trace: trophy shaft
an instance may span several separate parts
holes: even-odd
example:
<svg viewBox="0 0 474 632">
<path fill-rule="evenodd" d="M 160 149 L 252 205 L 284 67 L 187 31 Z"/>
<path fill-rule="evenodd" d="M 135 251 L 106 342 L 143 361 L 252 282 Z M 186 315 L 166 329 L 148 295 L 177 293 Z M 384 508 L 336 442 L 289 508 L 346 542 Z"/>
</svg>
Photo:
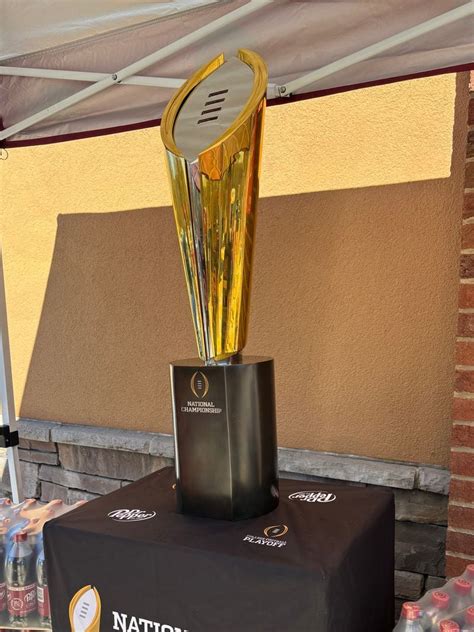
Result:
<svg viewBox="0 0 474 632">
<path fill-rule="evenodd" d="M 218 362 L 238 354 L 245 345 L 247 335 L 251 276 L 265 103 L 266 69 L 259 57 L 248 51 L 239 51 L 239 57 L 226 62 L 220 58 L 214 60 L 192 78 L 170 103 L 163 117 L 162 134 L 166 148 L 176 224 L 200 359 L 210 362 Z"/>
</svg>

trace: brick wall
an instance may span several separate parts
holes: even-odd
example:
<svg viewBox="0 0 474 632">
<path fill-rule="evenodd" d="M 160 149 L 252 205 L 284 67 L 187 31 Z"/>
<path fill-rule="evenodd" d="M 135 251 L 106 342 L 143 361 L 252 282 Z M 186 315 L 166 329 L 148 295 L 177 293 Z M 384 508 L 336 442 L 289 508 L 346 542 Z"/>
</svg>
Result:
<svg viewBox="0 0 474 632">
<path fill-rule="evenodd" d="M 466 564 L 474 561 L 474 75 L 471 75 L 465 180 L 460 271 L 458 334 L 456 345 L 456 373 L 453 412 L 453 420 L 451 456 L 451 470 L 452 474 L 448 515 L 449 525 L 447 537 L 447 562 L 446 571 L 449 576 L 457 575 L 465 568 Z"/>
</svg>

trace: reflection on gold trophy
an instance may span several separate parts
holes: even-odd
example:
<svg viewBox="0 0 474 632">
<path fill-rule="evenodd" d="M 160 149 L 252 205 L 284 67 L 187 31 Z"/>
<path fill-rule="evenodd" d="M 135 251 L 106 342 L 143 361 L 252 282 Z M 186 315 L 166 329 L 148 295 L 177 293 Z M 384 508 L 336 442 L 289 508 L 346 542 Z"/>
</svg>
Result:
<svg viewBox="0 0 474 632">
<path fill-rule="evenodd" d="M 95 587 L 89 585 L 80 589 L 74 596 L 70 603 L 69 610 L 69 616 L 71 627 L 71 632 L 100 632 L 101 602 L 100 595 Z"/>
<path fill-rule="evenodd" d="M 166 148 L 175 217 L 200 358 L 210 365 L 239 355 L 245 345 L 247 333 L 250 286 L 261 148 L 267 79 L 267 69 L 262 59 L 252 51 L 240 50 L 237 57 L 226 61 L 221 54 L 197 72 L 178 92 L 168 105 L 162 118 L 161 135 Z"/>
</svg>

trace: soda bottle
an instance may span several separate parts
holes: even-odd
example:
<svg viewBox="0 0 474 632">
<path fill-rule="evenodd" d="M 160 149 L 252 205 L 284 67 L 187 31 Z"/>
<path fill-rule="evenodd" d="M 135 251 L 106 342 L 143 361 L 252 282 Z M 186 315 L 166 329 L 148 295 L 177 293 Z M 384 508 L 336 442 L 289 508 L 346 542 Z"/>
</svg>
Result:
<svg viewBox="0 0 474 632">
<path fill-rule="evenodd" d="M 473 581 L 474 579 L 474 564 L 468 564 L 464 572 L 460 578 L 465 579 L 469 581 Z"/>
<path fill-rule="evenodd" d="M 461 578 L 470 582 L 473 586 L 471 593 L 471 601 L 474 602 L 474 568 L 474 564 L 469 564 L 466 568 L 463 574 L 462 574 Z"/>
<path fill-rule="evenodd" d="M 42 520 L 46 514 L 52 516 L 50 517 L 55 517 L 55 513 L 58 509 L 60 510 L 64 504 L 62 500 L 53 500 L 46 504 L 40 503 L 35 500 L 35 503 L 21 509 L 19 516 L 31 520 L 37 519 Z"/>
<path fill-rule="evenodd" d="M 37 585 L 37 600 L 40 625 L 47 627 L 51 627 L 51 615 L 47 574 L 43 539 L 41 538 L 39 546 L 40 547 L 36 565 Z"/>
<path fill-rule="evenodd" d="M 474 632 L 474 606 L 470 606 L 464 613 L 464 619 L 462 629 L 461 627 L 462 632 Z"/>
<path fill-rule="evenodd" d="M 22 531 L 27 534 L 29 543 L 38 555 L 43 545 L 43 528 L 45 523 L 53 518 L 53 511 L 49 509 L 44 509 L 40 519 L 37 517 L 30 520 L 28 524 L 22 528 Z"/>
<path fill-rule="evenodd" d="M 424 628 L 421 622 L 422 612 L 419 606 L 415 603 L 409 602 L 405 602 L 402 607 L 400 619 L 397 625 L 392 632 L 424 632 Z"/>
<path fill-rule="evenodd" d="M 437 624 L 448 616 L 450 607 L 451 600 L 449 594 L 440 590 L 436 590 L 429 593 L 424 597 L 420 606 L 423 609 L 422 622 L 424 629 L 429 629 Z"/>
<path fill-rule="evenodd" d="M 472 605 L 471 597 L 472 583 L 465 579 L 459 578 L 454 581 L 452 588 L 452 597 L 450 607 L 451 612 L 458 612 L 467 608 Z"/>
<path fill-rule="evenodd" d="M 0 520 L 3 520 L 8 518 L 10 519 L 12 515 L 13 511 L 12 509 L 13 505 L 12 506 L 12 501 L 9 499 L 2 498 L 1 500 L 0 498 Z"/>
<path fill-rule="evenodd" d="M 461 630 L 459 624 L 452 620 L 448 620 L 446 619 L 442 621 L 441 621 L 439 625 L 439 632 L 460 632 Z"/>
<path fill-rule="evenodd" d="M 7 589 L 7 603 L 10 623 L 14 624 L 18 626 L 26 627 L 31 614 L 35 614 L 37 606 L 36 585 L 36 573 L 34 561 L 34 553 L 32 548 L 27 541 L 27 533 L 19 532 L 13 536 L 13 544 L 7 554 L 5 565 L 5 569 Z"/>
<path fill-rule="evenodd" d="M 19 522 L 9 524 L 5 537 L 5 561 L 6 561 L 11 550 L 15 544 L 15 535 L 24 531 L 30 524 L 29 520 L 23 519 Z M 28 541 L 28 535 L 27 538 Z"/>
<path fill-rule="evenodd" d="M 56 508 L 55 507 L 54 513 L 54 517 L 56 518 L 70 512 L 79 507 L 87 503 L 89 501 L 83 500 L 79 500 L 81 501 L 78 501 L 72 505 L 67 505 L 63 503 L 63 505 Z"/>
<path fill-rule="evenodd" d="M 6 536 L 7 526 L 4 524 L 9 521 L 4 521 L 0 527 L 0 620 L 3 622 L 7 617 L 7 592 L 5 576 L 6 541 Z"/>
</svg>

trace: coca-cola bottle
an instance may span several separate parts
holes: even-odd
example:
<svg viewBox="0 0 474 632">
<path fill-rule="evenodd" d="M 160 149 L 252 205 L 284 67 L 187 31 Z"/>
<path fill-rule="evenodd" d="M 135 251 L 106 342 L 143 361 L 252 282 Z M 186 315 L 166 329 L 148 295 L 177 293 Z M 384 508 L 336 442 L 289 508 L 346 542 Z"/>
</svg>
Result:
<svg viewBox="0 0 474 632">
<path fill-rule="evenodd" d="M 424 629 L 429 629 L 437 624 L 442 620 L 446 618 L 449 613 L 451 599 L 448 593 L 437 590 L 427 594 L 423 599 L 421 606 L 423 611 L 422 622 Z"/>
<path fill-rule="evenodd" d="M 452 597 L 450 607 L 451 612 L 455 613 L 465 609 L 472 605 L 471 597 L 472 587 L 472 583 L 469 581 L 458 577 L 454 582 L 452 586 Z"/>
<path fill-rule="evenodd" d="M 18 516 L 27 517 L 24 513 L 41 505 L 36 499 L 27 499 L 18 504 L 13 506 L 13 513 Z"/>
<path fill-rule="evenodd" d="M 439 625 L 439 632 L 460 632 L 461 628 L 460 628 L 459 624 L 452 620 L 446 620 L 448 619 L 441 621 Z"/>
<path fill-rule="evenodd" d="M 78 501 L 72 505 L 67 505 L 63 503 L 61 506 L 58 506 L 54 508 L 54 517 L 56 518 L 72 511 L 87 503 L 89 501 L 83 500 L 79 500 L 81 501 Z"/>
<path fill-rule="evenodd" d="M 424 628 L 421 621 L 422 613 L 421 608 L 415 603 L 405 602 L 402 607 L 400 619 L 393 632 L 424 632 Z"/>
<path fill-rule="evenodd" d="M 14 542 L 7 554 L 5 569 L 7 589 L 7 603 L 10 623 L 20 626 L 26 627 L 31 615 L 36 613 L 37 606 L 36 583 L 36 572 L 34 560 L 34 553 L 32 548 L 27 541 L 27 533 L 20 532 L 15 534 L 13 538 Z"/>
<path fill-rule="evenodd" d="M 37 602 L 39 619 L 40 625 L 47 627 L 51 627 L 51 615 L 46 565 L 43 541 L 41 537 L 40 544 L 40 548 L 36 564 L 37 586 Z"/>
</svg>

